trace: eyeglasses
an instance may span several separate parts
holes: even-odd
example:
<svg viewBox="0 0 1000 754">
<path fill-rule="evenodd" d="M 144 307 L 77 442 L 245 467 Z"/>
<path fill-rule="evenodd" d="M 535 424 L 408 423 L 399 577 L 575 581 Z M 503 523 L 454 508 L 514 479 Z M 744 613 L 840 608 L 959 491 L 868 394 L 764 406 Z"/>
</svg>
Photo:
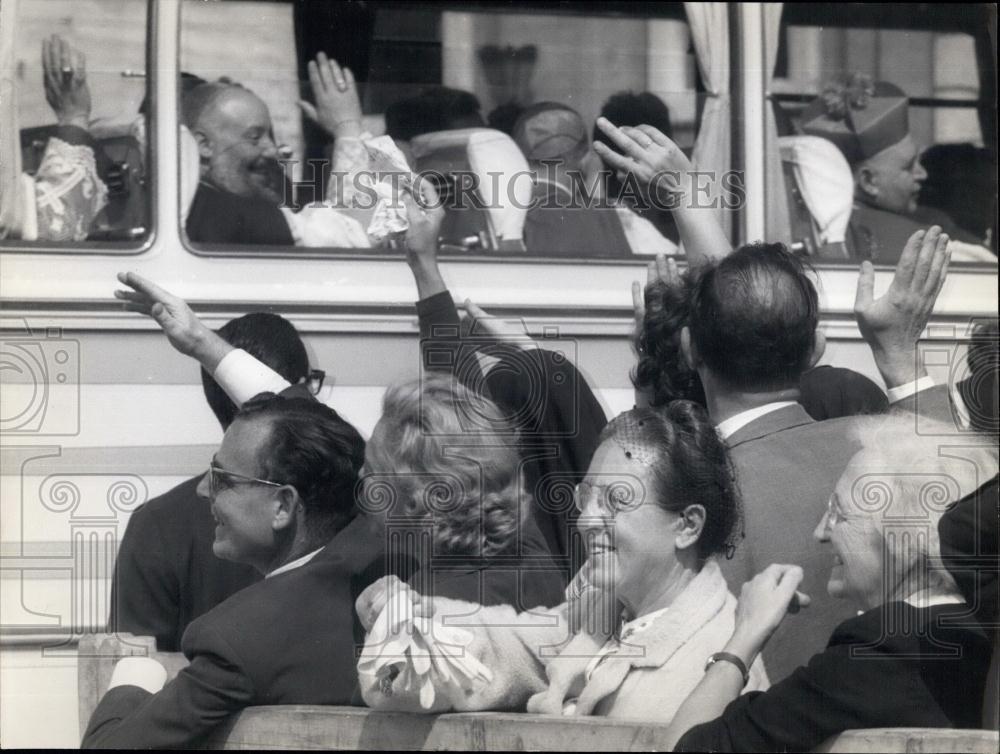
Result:
<svg viewBox="0 0 1000 754">
<path fill-rule="evenodd" d="M 596 502 L 601 511 L 607 515 L 614 516 L 620 511 L 634 509 L 644 500 L 643 491 L 628 483 L 620 481 L 605 485 L 594 485 L 583 482 L 576 485 L 574 489 L 574 501 L 577 508 L 582 514 L 589 505 Z"/>
<path fill-rule="evenodd" d="M 832 527 L 847 519 L 840 511 L 836 503 L 836 495 L 831 495 L 828 501 L 827 514 L 827 518 L 828 526 Z"/>
<path fill-rule="evenodd" d="M 326 376 L 324 370 L 316 369 L 311 369 L 307 378 L 306 383 L 308 389 L 311 394 L 315 396 L 318 395 L 322 387 Z"/>
<path fill-rule="evenodd" d="M 207 477 L 210 497 L 214 498 L 220 489 L 220 477 L 227 477 L 229 480 L 227 484 L 231 486 L 235 484 L 260 484 L 275 487 L 281 487 L 285 485 L 271 481 L 247 476 L 225 470 L 217 466 L 213 463 L 209 465 Z"/>
</svg>

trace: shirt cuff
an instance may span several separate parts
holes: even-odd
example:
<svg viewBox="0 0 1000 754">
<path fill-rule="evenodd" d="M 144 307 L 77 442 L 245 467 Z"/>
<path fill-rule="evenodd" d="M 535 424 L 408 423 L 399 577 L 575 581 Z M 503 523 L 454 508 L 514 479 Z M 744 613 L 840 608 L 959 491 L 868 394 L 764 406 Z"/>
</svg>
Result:
<svg viewBox="0 0 1000 754">
<path fill-rule="evenodd" d="M 223 358 L 214 371 L 213 378 L 238 407 L 260 393 L 269 392 L 277 394 L 289 387 L 290 383 L 279 374 L 242 349 L 234 349 Z"/>
<path fill-rule="evenodd" d="M 929 388 L 933 387 L 935 383 L 931 376 L 926 375 L 913 381 L 887 390 L 887 397 L 890 404 L 896 403 Z"/>
<path fill-rule="evenodd" d="M 140 687 L 153 695 L 162 689 L 167 679 L 167 673 L 164 667 L 154 659 L 146 657 L 127 657 L 118 661 L 114 668 L 108 690 L 121 686 L 130 685 Z"/>
</svg>

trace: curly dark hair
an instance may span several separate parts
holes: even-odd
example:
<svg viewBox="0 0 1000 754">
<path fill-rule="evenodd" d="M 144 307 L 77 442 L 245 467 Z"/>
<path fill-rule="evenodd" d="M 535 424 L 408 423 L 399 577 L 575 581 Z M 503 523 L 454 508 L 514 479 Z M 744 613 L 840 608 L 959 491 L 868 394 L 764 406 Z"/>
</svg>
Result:
<svg viewBox="0 0 1000 754">
<path fill-rule="evenodd" d="M 740 496 L 734 468 L 725 446 L 704 408 L 690 401 L 677 400 L 661 408 L 637 408 L 619 415 L 607 425 L 601 435 L 601 442 L 627 435 L 629 444 L 638 443 L 656 459 L 649 466 L 655 485 L 655 503 L 665 510 L 680 514 L 689 505 L 701 505 L 705 510 L 705 521 L 697 546 L 698 557 L 703 560 L 713 555 L 722 554 L 730 557 L 742 534 Z"/>
<path fill-rule="evenodd" d="M 645 288 L 645 318 L 634 335 L 634 347 L 639 356 L 630 378 L 636 388 L 650 393 L 650 405 L 661 406 L 675 400 L 690 400 L 702 406 L 707 405 L 701 381 L 696 371 L 689 367 L 681 350 L 681 329 L 689 323 L 691 285 L 689 276 L 685 272 L 678 286 L 658 279 Z"/>
<path fill-rule="evenodd" d="M 356 515 L 354 492 L 364 460 L 365 442 L 356 429 L 331 408 L 310 398 L 284 398 L 271 393 L 262 393 L 244 404 L 234 421 L 262 420 L 271 423 L 268 440 L 259 451 L 258 463 L 264 478 L 295 487 L 304 505 L 306 527 L 310 538 L 315 542 L 326 543 Z"/>
</svg>

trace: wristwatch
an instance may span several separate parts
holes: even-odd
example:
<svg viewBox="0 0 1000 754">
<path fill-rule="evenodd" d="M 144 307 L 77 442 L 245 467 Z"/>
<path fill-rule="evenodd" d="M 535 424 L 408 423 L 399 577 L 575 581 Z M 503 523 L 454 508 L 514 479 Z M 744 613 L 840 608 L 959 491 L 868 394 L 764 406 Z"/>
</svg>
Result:
<svg viewBox="0 0 1000 754">
<path fill-rule="evenodd" d="M 710 656 L 705 667 L 706 673 L 710 667 L 717 662 L 722 661 L 728 662 L 736 666 L 741 672 L 743 679 L 743 687 L 746 686 L 749 680 L 749 672 L 747 666 L 741 658 L 734 654 L 726 652 L 718 652 Z"/>
</svg>

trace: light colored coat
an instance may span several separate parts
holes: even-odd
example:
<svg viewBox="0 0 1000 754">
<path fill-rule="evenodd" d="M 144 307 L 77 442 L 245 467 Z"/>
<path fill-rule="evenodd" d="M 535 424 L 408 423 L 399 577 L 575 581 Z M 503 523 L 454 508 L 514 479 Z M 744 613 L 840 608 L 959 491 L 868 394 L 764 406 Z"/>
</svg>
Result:
<svg viewBox="0 0 1000 754">
<path fill-rule="evenodd" d="M 625 638 L 614 653 L 599 662 L 577 700 L 577 713 L 667 722 L 702 678 L 708 657 L 724 648 L 734 629 L 736 600 L 729 592 L 717 562 L 710 560 L 667 610 L 654 618 L 652 626 Z M 435 685 L 437 696 L 432 709 L 421 709 L 417 694 L 394 685 L 389 695 L 362 675 L 362 695 L 368 705 L 379 709 L 429 712 L 488 710 L 524 710 L 528 697 L 547 688 L 546 665 L 565 651 L 569 640 L 568 603 L 554 609 L 519 613 L 509 606 L 485 607 L 448 600 L 435 600 L 435 614 L 447 613 L 450 625 L 461 625 L 474 635 L 468 650 L 493 673 L 493 681 L 481 689 L 463 693 L 445 685 Z M 761 659 L 752 666 L 746 691 L 768 689 L 769 683 Z"/>
</svg>

